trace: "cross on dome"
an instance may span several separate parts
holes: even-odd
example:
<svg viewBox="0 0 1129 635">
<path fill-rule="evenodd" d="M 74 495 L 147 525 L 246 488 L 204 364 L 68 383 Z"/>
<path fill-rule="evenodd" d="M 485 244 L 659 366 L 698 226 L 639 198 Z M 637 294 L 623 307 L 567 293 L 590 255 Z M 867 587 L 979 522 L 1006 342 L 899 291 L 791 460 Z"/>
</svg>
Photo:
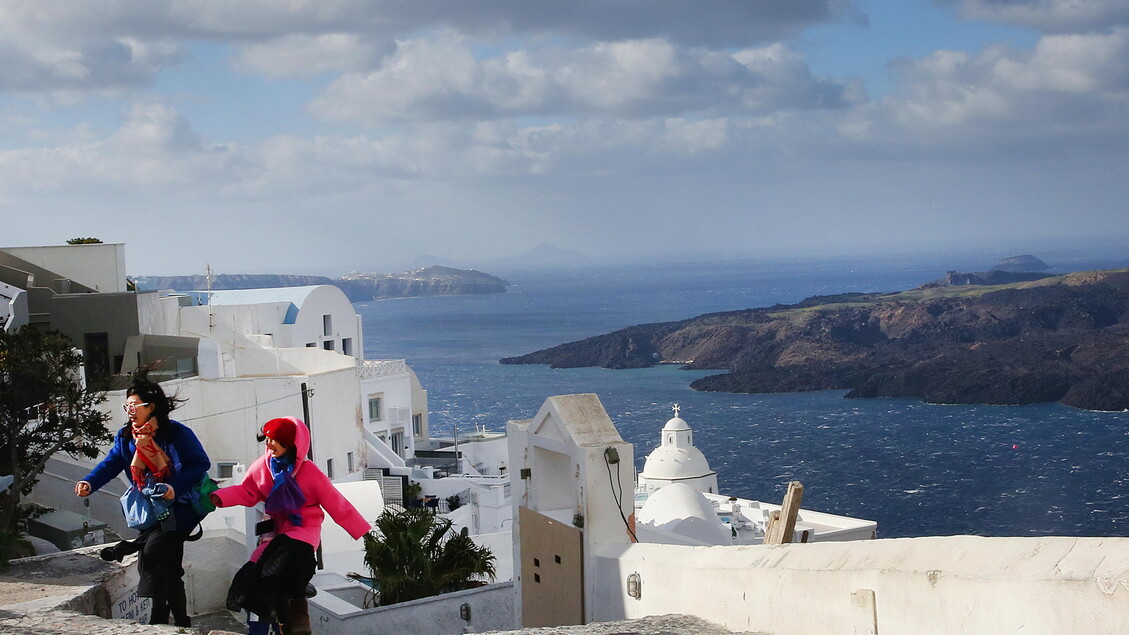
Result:
<svg viewBox="0 0 1129 635">
<path fill-rule="evenodd" d="M 679 417 L 680 413 L 680 408 L 679 404 L 675 403 L 672 408 L 675 418 Z"/>
</svg>

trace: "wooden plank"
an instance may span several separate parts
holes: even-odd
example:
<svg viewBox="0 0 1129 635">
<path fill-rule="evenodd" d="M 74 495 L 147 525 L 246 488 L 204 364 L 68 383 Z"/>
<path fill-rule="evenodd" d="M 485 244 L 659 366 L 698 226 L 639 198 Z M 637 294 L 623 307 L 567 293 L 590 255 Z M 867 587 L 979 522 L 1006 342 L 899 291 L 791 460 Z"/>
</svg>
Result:
<svg viewBox="0 0 1129 635">
<path fill-rule="evenodd" d="M 791 543 L 802 499 L 803 485 L 798 481 L 790 481 L 780 512 L 773 512 L 766 529 L 764 545 Z"/>
</svg>

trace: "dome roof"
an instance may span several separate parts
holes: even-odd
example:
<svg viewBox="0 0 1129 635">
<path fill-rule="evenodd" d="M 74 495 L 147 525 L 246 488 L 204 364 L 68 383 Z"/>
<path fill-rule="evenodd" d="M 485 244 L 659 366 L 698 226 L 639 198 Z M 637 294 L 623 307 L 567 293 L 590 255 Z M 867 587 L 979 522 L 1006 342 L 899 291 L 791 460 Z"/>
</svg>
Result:
<svg viewBox="0 0 1129 635">
<path fill-rule="evenodd" d="M 638 522 L 666 532 L 675 534 L 710 545 L 731 544 L 731 531 L 724 525 L 707 499 L 698 491 L 683 483 L 673 483 L 651 494 L 639 511 L 637 518 Z"/>
<path fill-rule="evenodd" d="M 651 452 L 646 459 L 641 476 L 648 479 L 662 479 L 671 480 L 697 478 L 714 474 L 702 452 L 695 447 L 679 448 L 668 446 L 660 446 Z"/>
<path fill-rule="evenodd" d="M 690 429 L 686 421 L 679 417 L 675 416 L 667 421 L 663 428 L 663 431 L 685 431 Z"/>
</svg>

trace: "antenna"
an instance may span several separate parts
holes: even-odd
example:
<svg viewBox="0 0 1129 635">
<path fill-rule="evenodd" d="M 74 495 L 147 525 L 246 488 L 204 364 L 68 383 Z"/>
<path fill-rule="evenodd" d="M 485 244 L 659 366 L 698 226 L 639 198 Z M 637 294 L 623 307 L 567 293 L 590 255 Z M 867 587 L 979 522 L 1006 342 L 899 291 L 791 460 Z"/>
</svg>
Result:
<svg viewBox="0 0 1129 635">
<path fill-rule="evenodd" d="M 214 332 L 214 313 L 211 307 L 212 303 L 212 268 L 210 267 L 210 263 L 206 263 L 206 285 L 207 301 L 209 308 L 209 333 Z"/>
</svg>

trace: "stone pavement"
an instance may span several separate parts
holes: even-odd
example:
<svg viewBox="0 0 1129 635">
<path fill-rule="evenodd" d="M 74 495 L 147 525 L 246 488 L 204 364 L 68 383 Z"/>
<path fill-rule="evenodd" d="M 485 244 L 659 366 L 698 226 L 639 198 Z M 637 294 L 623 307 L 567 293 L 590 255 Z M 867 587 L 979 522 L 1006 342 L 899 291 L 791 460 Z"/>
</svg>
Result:
<svg viewBox="0 0 1129 635">
<path fill-rule="evenodd" d="M 63 610 L 52 609 L 12 610 L 13 606 L 0 609 L 0 634 L 25 635 L 169 635 L 190 633 L 194 635 L 201 632 L 193 629 L 171 626 L 141 625 L 131 621 L 106 619 Z M 210 631 L 215 635 L 219 635 L 222 631 Z"/>
<path fill-rule="evenodd" d="M 81 612 L 93 610 L 102 601 L 97 592 L 100 581 L 119 565 L 103 561 L 96 556 L 98 546 L 13 561 L 10 567 L 0 574 L 0 635 L 229 635 L 247 632 L 234 615 L 225 611 L 194 617 L 192 628 L 163 625 L 146 625 L 127 620 L 107 619 Z M 613 635 L 733 635 L 733 632 L 698 618 L 679 615 L 664 615 L 632 620 L 563 627 L 544 627 L 505 632 L 510 634 Z"/>
<path fill-rule="evenodd" d="M 533 635 L 537 634 L 568 635 L 758 635 L 754 633 L 731 631 L 697 617 L 680 615 L 663 615 L 620 621 L 596 623 L 574 626 L 529 628 L 516 631 L 491 631 L 482 635 Z"/>
<path fill-rule="evenodd" d="M 49 609 L 43 610 L 11 611 L 10 608 L 0 609 L 0 634 L 13 635 L 234 635 L 234 631 L 209 630 L 168 626 L 143 625 L 124 620 L 112 620 L 66 611 Z M 590 624 L 578 626 L 532 628 L 504 633 L 525 635 L 542 634 L 579 635 L 733 635 L 733 632 L 695 617 L 668 615 L 622 621 Z M 491 631 L 492 635 L 503 635 L 501 631 Z"/>
</svg>

